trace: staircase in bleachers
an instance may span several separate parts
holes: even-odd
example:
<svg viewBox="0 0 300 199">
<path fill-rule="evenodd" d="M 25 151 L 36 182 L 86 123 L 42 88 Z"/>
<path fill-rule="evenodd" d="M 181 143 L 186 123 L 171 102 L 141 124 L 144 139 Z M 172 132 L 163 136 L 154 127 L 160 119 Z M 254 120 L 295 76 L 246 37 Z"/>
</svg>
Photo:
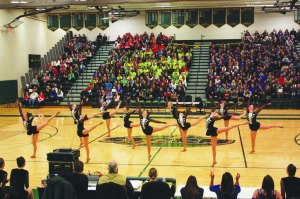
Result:
<svg viewBox="0 0 300 199">
<path fill-rule="evenodd" d="M 84 71 L 84 72 L 73 85 L 70 90 L 69 93 L 69 97 L 71 104 L 79 104 L 80 102 L 80 94 L 83 89 L 87 87 L 93 77 L 94 72 L 98 69 L 100 65 L 105 63 L 106 59 L 108 58 L 109 52 L 114 44 L 111 44 L 107 43 L 107 44 L 100 46 L 95 56 L 93 56 L 93 57 L 88 65 Z M 66 98 L 59 104 L 62 105 L 67 105 L 67 98 Z"/>
<path fill-rule="evenodd" d="M 193 60 L 189 77 L 187 89 L 187 94 L 192 96 L 192 97 L 194 101 L 196 97 L 201 97 L 203 100 L 205 97 L 205 90 L 207 82 L 207 78 L 209 61 L 209 51 L 210 43 L 204 42 L 195 42 L 195 46 L 193 49 Z"/>
</svg>

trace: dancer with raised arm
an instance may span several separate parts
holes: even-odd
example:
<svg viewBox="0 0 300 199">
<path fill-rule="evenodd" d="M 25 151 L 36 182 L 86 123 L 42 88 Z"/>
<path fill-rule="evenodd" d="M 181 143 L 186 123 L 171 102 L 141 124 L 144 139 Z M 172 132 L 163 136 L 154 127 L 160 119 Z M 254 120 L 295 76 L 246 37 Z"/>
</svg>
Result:
<svg viewBox="0 0 300 199">
<path fill-rule="evenodd" d="M 215 105 L 215 108 L 213 109 L 218 109 L 220 113 L 223 118 L 224 122 L 224 126 L 227 127 L 229 126 L 229 120 L 239 120 L 246 116 L 246 113 L 244 113 L 238 116 L 232 115 L 234 114 L 229 114 L 228 111 L 229 110 L 233 109 L 243 104 L 235 105 L 228 107 L 227 103 L 224 99 L 219 105 Z M 228 131 L 229 130 L 225 131 L 226 140 L 228 140 Z"/>
<path fill-rule="evenodd" d="M 74 120 L 74 124 L 78 124 L 77 123 L 81 114 L 83 102 L 83 100 L 81 101 L 79 105 L 73 104 L 72 106 L 69 100 L 69 95 L 67 99 L 69 110 L 70 108 L 71 114 Z"/>
<path fill-rule="evenodd" d="M 183 150 L 181 151 L 185 152 L 186 150 L 186 146 L 187 140 L 186 142 L 187 133 L 189 128 L 196 125 L 200 123 L 200 121 L 209 116 L 207 115 L 199 117 L 191 116 L 187 115 L 190 113 L 190 109 L 192 105 L 192 103 L 188 108 L 187 106 L 187 110 L 183 112 L 179 111 L 178 110 L 178 106 L 177 102 L 175 107 L 175 105 L 171 105 L 171 113 L 173 117 L 174 118 L 175 118 L 182 136 L 183 146 Z M 191 123 L 187 122 L 187 118 L 195 118 L 197 119 L 195 122 Z M 170 106 L 170 104 L 167 105 Z"/>
<path fill-rule="evenodd" d="M 257 117 L 261 110 L 265 108 L 266 106 L 271 105 L 271 103 L 267 103 L 260 107 L 255 109 L 254 105 L 250 104 L 247 108 L 247 119 L 249 122 L 249 127 L 251 131 L 251 146 L 252 148 L 250 153 L 254 153 L 255 151 L 255 146 L 257 131 L 260 130 L 264 130 L 272 128 L 283 128 L 283 126 L 282 125 L 266 124 L 268 125 L 261 124 L 258 122 L 257 121 Z"/>
<path fill-rule="evenodd" d="M 214 122 L 221 119 L 224 119 L 223 116 L 217 115 L 219 114 L 215 111 L 217 110 L 212 110 L 211 114 L 209 116 L 206 121 L 206 130 L 207 128 L 206 134 L 207 136 L 211 136 L 211 142 L 213 158 L 213 162 L 211 166 L 213 167 L 217 164 L 216 157 L 216 156 L 217 136 L 220 134 L 230 130 L 239 126 L 248 124 L 248 122 L 237 124 L 227 127 L 222 128 L 218 128 L 214 127 Z"/>
<path fill-rule="evenodd" d="M 139 99 L 138 100 L 138 104 L 140 121 L 140 125 L 144 134 L 146 135 L 146 139 L 148 155 L 148 160 L 152 159 L 151 158 L 151 135 L 156 132 L 161 131 L 171 126 L 177 126 L 177 124 L 176 123 L 172 124 L 167 124 L 166 123 L 166 122 L 159 121 L 149 118 L 150 115 L 147 109 L 142 111 L 141 110 Z M 154 127 L 150 126 L 150 122 L 166 124 L 167 125 L 162 126 L 160 127 Z"/>
<path fill-rule="evenodd" d="M 99 112 L 100 113 L 95 113 L 89 116 L 81 114 L 78 121 L 77 122 L 77 135 L 78 135 L 80 139 L 80 143 L 84 142 L 83 143 L 86 151 L 86 163 L 89 163 L 90 159 L 89 152 L 89 141 L 88 136 L 89 138 L 89 133 L 98 126 L 104 123 L 102 121 L 99 123 L 90 127 L 91 128 L 85 129 L 84 127 L 84 123 L 85 121 L 95 117 L 98 115 L 102 114 Z M 82 146 L 82 144 L 79 145 Z"/>
<path fill-rule="evenodd" d="M 31 157 L 32 158 L 36 158 L 37 144 L 39 133 L 43 128 L 47 126 L 52 119 L 60 113 L 61 112 L 58 112 L 50 117 L 46 119 L 46 121 L 41 124 L 36 125 L 32 125 L 32 123 L 35 117 L 33 114 L 28 112 L 24 113 L 23 113 L 21 105 L 19 101 L 17 101 L 20 115 L 23 121 L 23 124 L 25 128 L 27 131 L 27 135 L 32 135 L 33 154 Z"/>
<path fill-rule="evenodd" d="M 136 146 L 134 138 L 132 136 L 132 128 L 140 126 L 139 122 L 134 124 L 131 120 L 130 122 L 130 118 L 131 114 L 135 113 L 136 111 L 137 110 L 129 111 L 129 103 L 130 102 L 126 101 L 126 106 L 124 108 L 124 113 L 123 117 L 124 121 L 124 127 L 127 128 L 128 138 L 131 142 L 132 144 L 132 148 L 133 150 Z"/>
<path fill-rule="evenodd" d="M 110 135 L 111 131 L 110 125 L 111 121 L 111 117 L 117 113 L 118 113 L 120 105 L 121 105 L 122 101 L 119 101 L 119 102 L 115 110 L 111 112 L 108 112 L 108 110 L 112 105 L 114 101 L 113 98 L 109 103 L 105 102 L 103 102 L 101 107 L 100 109 L 103 120 L 107 121 L 106 122 L 107 129 L 108 133 L 107 137 L 108 137 L 112 136 Z"/>
</svg>

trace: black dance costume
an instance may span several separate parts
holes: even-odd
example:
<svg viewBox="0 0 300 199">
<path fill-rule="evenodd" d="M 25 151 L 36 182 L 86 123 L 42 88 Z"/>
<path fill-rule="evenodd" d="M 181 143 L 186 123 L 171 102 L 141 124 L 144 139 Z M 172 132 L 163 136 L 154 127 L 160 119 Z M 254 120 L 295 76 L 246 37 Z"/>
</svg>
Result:
<svg viewBox="0 0 300 199">
<path fill-rule="evenodd" d="M 80 137 L 87 137 L 90 135 L 88 134 L 83 134 L 83 130 L 85 129 L 84 126 L 84 121 L 89 119 L 88 118 L 86 115 L 82 120 L 78 120 L 77 127 L 77 135 Z"/>
<path fill-rule="evenodd" d="M 175 118 L 177 123 L 182 130 L 188 130 L 191 126 L 192 125 L 188 122 L 186 122 L 187 117 L 187 113 L 189 110 L 188 108 L 187 111 L 183 113 L 182 112 L 183 116 L 180 116 L 180 112 L 178 111 L 178 107 L 172 106 L 170 110 L 171 113 L 173 118 Z"/>
<path fill-rule="evenodd" d="M 34 119 L 34 117 L 31 113 L 27 112 L 26 114 L 27 116 L 27 120 L 25 120 L 20 103 L 18 103 L 19 112 L 21 117 L 23 121 L 23 124 L 27 131 L 27 135 L 37 134 L 40 132 L 37 130 L 37 126 L 33 126 L 32 123 Z"/>
<path fill-rule="evenodd" d="M 148 116 L 145 118 L 141 116 L 143 115 L 140 115 L 140 124 L 142 128 L 144 134 L 148 135 L 152 135 L 153 131 L 153 126 L 152 128 L 149 124 L 150 122 L 150 118 Z"/>
<path fill-rule="evenodd" d="M 222 109 L 219 105 L 219 111 L 224 120 L 230 120 L 232 116 L 233 115 L 228 113 L 228 108 L 226 104 Z"/>
<path fill-rule="evenodd" d="M 178 118 L 177 116 L 176 120 L 179 126 L 182 130 L 188 130 L 191 126 L 192 125 L 188 122 L 186 122 L 186 119 L 187 115 L 185 114 L 182 115 L 184 116 L 180 116 L 180 114 L 178 114 Z"/>
<path fill-rule="evenodd" d="M 82 105 L 80 104 L 81 105 L 77 105 L 77 106 L 74 110 L 72 107 L 68 98 L 68 105 L 71 112 L 71 115 L 74 120 L 74 124 L 77 124 L 77 120 L 78 122 L 81 114 L 82 109 Z"/>
<path fill-rule="evenodd" d="M 178 108 L 173 105 L 170 109 L 170 113 L 171 113 L 173 118 L 177 119 L 179 114 L 178 109 Z"/>
<path fill-rule="evenodd" d="M 131 125 L 129 124 L 134 123 L 128 119 L 130 119 L 130 115 L 136 111 L 135 109 L 134 111 L 126 113 L 125 112 L 123 116 L 124 122 L 124 127 L 127 128 L 133 128 L 129 126 Z"/>
<path fill-rule="evenodd" d="M 214 127 L 214 125 L 215 119 L 212 117 L 208 117 L 206 121 L 206 130 L 207 128 L 206 135 L 209 136 L 216 137 L 218 135 L 217 132 L 218 128 Z"/>
<path fill-rule="evenodd" d="M 256 131 L 260 128 L 260 124 L 261 123 L 257 122 L 256 118 L 257 120 L 258 113 L 254 112 L 248 112 L 247 115 L 247 119 L 249 122 L 249 127 L 252 131 Z"/>
<path fill-rule="evenodd" d="M 102 119 L 105 120 L 110 119 L 111 118 L 110 113 L 111 112 L 107 112 L 107 108 L 108 109 L 112 106 L 113 100 L 111 100 L 105 107 L 101 107 L 100 109 L 102 113 L 103 111 L 102 115 Z"/>
</svg>

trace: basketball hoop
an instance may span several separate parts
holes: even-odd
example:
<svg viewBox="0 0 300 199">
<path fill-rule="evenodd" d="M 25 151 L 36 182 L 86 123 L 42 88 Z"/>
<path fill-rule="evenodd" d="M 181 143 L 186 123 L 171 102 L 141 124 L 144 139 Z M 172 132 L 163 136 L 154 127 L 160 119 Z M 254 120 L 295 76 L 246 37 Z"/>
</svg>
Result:
<svg viewBox="0 0 300 199">
<path fill-rule="evenodd" d="M 14 29 L 23 23 L 23 22 L 17 19 L 14 19 L 14 20 L 7 24 L 3 25 L 7 30 L 8 31 L 14 32 Z"/>
</svg>

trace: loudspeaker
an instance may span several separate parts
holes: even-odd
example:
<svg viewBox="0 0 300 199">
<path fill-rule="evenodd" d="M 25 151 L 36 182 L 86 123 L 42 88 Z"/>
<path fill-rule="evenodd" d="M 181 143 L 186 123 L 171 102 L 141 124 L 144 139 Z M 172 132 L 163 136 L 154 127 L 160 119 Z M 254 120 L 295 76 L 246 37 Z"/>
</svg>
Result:
<svg viewBox="0 0 300 199">
<path fill-rule="evenodd" d="M 79 149 L 63 148 L 59 148 L 61 149 L 56 149 L 51 152 L 47 154 L 47 159 L 49 162 L 49 174 L 50 176 L 59 175 L 63 173 L 69 172 L 73 172 L 74 168 L 74 162 L 76 159 L 77 161 L 80 156 L 80 151 Z"/>
<path fill-rule="evenodd" d="M 41 67 L 41 55 L 29 54 L 29 59 L 28 57 L 29 61 L 29 68 L 37 68 Z"/>
</svg>

